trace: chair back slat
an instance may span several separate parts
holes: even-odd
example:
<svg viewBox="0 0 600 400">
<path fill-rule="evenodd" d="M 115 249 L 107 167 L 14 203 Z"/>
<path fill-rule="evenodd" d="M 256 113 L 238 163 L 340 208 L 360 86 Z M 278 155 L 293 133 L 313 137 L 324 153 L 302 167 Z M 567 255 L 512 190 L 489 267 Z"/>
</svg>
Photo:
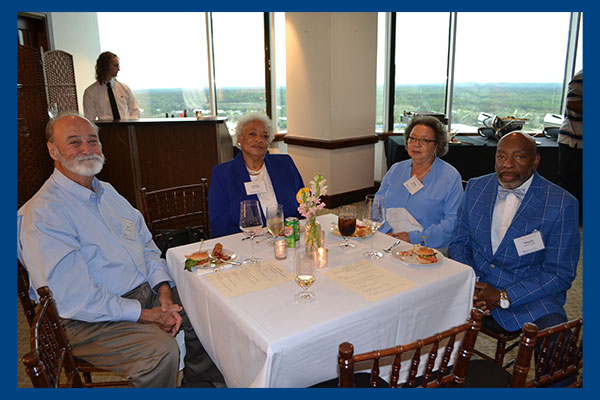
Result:
<svg viewBox="0 0 600 400">
<path fill-rule="evenodd" d="M 379 373 L 380 375 L 379 362 L 380 358 L 376 357 L 374 360 L 372 370 L 371 372 L 370 383 L 372 387 L 377 387 L 378 383 Z"/>
<path fill-rule="evenodd" d="M 424 374 L 423 373 L 423 378 L 426 382 L 430 381 L 431 377 L 432 377 L 436 359 L 437 359 L 438 352 L 439 346 L 439 342 L 435 342 L 432 347 L 432 348 L 429 352 L 427 361 Z"/>
<path fill-rule="evenodd" d="M 398 384 L 401 368 L 401 364 L 402 360 L 401 355 L 397 355 L 394 357 L 394 361 L 392 365 L 392 369 L 390 381 L 390 387 L 394 388 L 398 386 Z"/>
<path fill-rule="evenodd" d="M 510 387 L 543 387 L 557 382 L 570 376 L 578 374 L 582 369 L 583 342 L 581 333 L 582 325 L 582 317 L 574 320 L 539 331 L 538 327 L 532 323 L 526 323 L 523 328 L 523 332 L 511 380 Z M 536 343 L 538 347 L 535 363 L 535 370 L 534 377 L 528 381 L 528 375 Z M 580 373 L 578 380 L 571 386 L 576 387 L 582 387 L 582 378 Z"/>
<path fill-rule="evenodd" d="M 380 360 L 389 357 L 394 357 L 389 379 L 390 387 L 422 387 L 461 386 L 465 380 L 468 363 L 470 359 L 477 335 L 481 327 L 481 321 L 484 315 L 480 309 L 472 309 L 470 321 L 429 337 L 404 345 L 354 355 L 354 348 L 352 344 L 347 342 L 340 344 L 338 357 L 339 375 L 339 387 L 355 387 L 354 372 L 354 364 L 372 360 L 370 387 L 376 387 L 378 383 Z M 403 385 L 398 384 L 401 368 L 401 361 L 404 354 L 410 355 L 409 367 L 406 380 Z M 461 333 L 463 337 L 452 370 L 448 373 L 447 368 L 450 362 L 456 339 Z M 432 346 L 428 354 L 423 376 L 418 379 L 418 375 L 422 350 L 428 346 Z M 440 365 L 437 378 L 432 380 L 434 370 L 439 351 L 441 347 L 445 348 Z M 445 341 L 445 347 L 439 344 Z"/>
<path fill-rule="evenodd" d="M 40 297 L 40 303 L 31 327 L 31 351 L 25 355 L 22 359 L 34 387 L 58 387 L 63 373 L 66 378 L 66 384 L 60 386 L 77 387 L 83 387 L 77 366 L 71 352 L 71 348 L 58 313 L 52 294 L 48 287 L 44 286 L 37 290 Z"/>
</svg>

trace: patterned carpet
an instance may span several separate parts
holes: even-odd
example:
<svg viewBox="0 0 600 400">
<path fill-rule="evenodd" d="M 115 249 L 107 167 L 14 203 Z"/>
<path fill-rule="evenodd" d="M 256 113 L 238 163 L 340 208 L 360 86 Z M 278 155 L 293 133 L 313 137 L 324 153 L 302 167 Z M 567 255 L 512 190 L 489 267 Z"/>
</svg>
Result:
<svg viewBox="0 0 600 400">
<path fill-rule="evenodd" d="M 22 363 L 20 358 L 30 349 L 29 340 L 29 327 L 23 313 L 19 301 L 17 300 L 18 307 L 17 314 L 17 367 L 18 371 L 17 378 L 17 387 L 22 388 L 32 387 L 31 383 Z M 582 296 L 583 298 L 582 283 L 583 268 L 582 263 L 582 248 L 577 271 L 577 275 L 570 290 L 567 293 L 567 299 L 565 307 L 567 315 L 569 320 L 582 316 Z M 495 349 L 495 343 L 484 335 L 479 335 L 477 339 L 476 348 L 484 352 L 493 356 Z M 94 380 L 104 381 L 116 378 L 107 374 L 105 375 L 94 375 Z M 357 214 L 360 218 L 362 214 L 363 202 L 356 203 L 357 209 Z M 505 360 L 510 360 L 516 356 L 516 348 L 513 351 L 507 354 Z M 324 209 L 323 213 L 335 212 L 337 210 L 330 210 Z"/>
</svg>

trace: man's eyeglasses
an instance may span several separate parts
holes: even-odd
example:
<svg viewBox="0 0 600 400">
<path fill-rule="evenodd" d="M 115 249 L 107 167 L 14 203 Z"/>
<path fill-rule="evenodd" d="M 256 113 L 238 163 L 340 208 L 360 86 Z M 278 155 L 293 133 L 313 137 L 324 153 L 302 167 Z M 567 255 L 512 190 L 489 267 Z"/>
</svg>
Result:
<svg viewBox="0 0 600 400">
<path fill-rule="evenodd" d="M 414 144 L 420 144 L 435 143 L 435 140 L 427 139 L 420 139 L 409 136 L 408 138 L 408 142 L 410 142 Z"/>
</svg>

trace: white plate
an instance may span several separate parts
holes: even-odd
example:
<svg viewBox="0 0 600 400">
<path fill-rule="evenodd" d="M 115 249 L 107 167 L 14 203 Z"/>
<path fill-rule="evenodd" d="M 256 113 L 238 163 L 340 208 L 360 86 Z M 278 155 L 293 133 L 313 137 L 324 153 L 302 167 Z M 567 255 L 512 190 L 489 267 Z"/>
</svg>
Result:
<svg viewBox="0 0 600 400">
<path fill-rule="evenodd" d="M 239 256 L 237 254 L 230 250 L 224 248 L 223 251 L 222 249 L 223 254 L 228 255 L 232 258 L 226 261 L 210 262 L 206 262 L 192 267 L 192 271 L 197 270 L 195 269 L 205 270 L 203 269 L 213 268 L 226 265 L 229 264 L 229 261 L 235 261 L 237 260 Z M 209 256 L 212 251 L 212 249 L 210 253 L 209 251 Z M 184 262 L 185 264 L 185 259 Z"/>
<path fill-rule="evenodd" d="M 408 255 L 401 255 L 400 253 L 406 252 L 410 252 L 412 247 L 407 248 L 395 249 L 392 253 L 392 257 L 394 260 L 406 265 L 424 267 L 436 266 L 441 264 L 443 262 L 444 258 L 443 254 L 438 250 L 434 249 L 436 257 L 438 261 L 434 263 L 427 264 L 423 264 L 419 262 L 416 255 L 412 252 Z"/>
<path fill-rule="evenodd" d="M 363 227 L 367 229 L 369 233 L 363 236 L 355 236 L 356 234 L 356 230 L 353 235 L 348 238 L 353 239 L 362 239 L 367 238 L 373 235 L 373 231 L 369 228 L 364 225 L 357 220 L 357 230 L 358 228 L 359 227 Z M 330 230 L 333 235 L 341 238 L 343 237 L 340 233 L 336 222 L 331 224 L 332 225 Z"/>
</svg>

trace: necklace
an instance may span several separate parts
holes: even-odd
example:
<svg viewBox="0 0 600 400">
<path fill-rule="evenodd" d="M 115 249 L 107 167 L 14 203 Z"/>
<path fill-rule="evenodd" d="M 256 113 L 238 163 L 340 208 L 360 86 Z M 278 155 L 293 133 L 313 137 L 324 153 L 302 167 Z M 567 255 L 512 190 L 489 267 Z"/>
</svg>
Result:
<svg viewBox="0 0 600 400">
<path fill-rule="evenodd" d="M 253 170 L 248 167 L 247 168 L 248 172 L 250 176 L 257 176 L 261 174 L 265 167 L 265 166 L 264 162 L 262 166 L 259 170 Z"/>
<path fill-rule="evenodd" d="M 417 174 L 411 174 L 411 176 L 415 176 L 418 178 L 416 179 L 422 180 L 431 170 L 429 167 L 424 173 L 418 176 L 415 175 Z"/>
</svg>

